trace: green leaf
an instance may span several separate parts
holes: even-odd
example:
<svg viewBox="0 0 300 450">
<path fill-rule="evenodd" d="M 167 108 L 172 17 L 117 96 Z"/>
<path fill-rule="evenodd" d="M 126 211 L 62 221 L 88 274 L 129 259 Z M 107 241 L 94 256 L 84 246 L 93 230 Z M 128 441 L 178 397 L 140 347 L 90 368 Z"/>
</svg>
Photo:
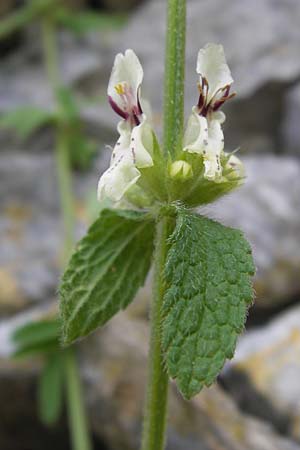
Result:
<svg viewBox="0 0 300 450">
<path fill-rule="evenodd" d="M 120 310 L 125 308 L 133 299 L 139 287 L 143 285 L 150 266 L 153 248 L 154 223 L 147 214 L 140 212 L 104 209 L 89 230 L 87 234 L 79 243 L 71 259 L 62 280 L 60 291 L 61 301 L 60 305 L 63 322 L 63 344 L 69 344 L 76 339 L 85 336 L 107 321 Z"/>
<path fill-rule="evenodd" d="M 178 216 L 174 232 L 170 238 L 170 248 L 168 252 L 165 273 L 167 287 L 163 305 L 162 344 L 169 375 L 177 380 L 178 387 L 185 398 L 190 398 L 199 392 L 204 386 L 208 386 L 215 380 L 227 358 L 232 358 L 238 335 L 243 329 L 248 307 L 254 298 L 250 276 L 254 275 L 254 269 L 250 246 L 239 230 L 228 228 L 207 218 L 186 212 L 181 212 Z"/>
<path fill-rule="evenodd" d="M 6 113 L 0 117 L 0 128 L 11 129 L 15 131 L 20 138 L 26 139 L 33 133 L 43 126 L 53 121 L 54 117 L 49 111 L 45 110 L 35 107 L 27 106 L 29 107 L 23 107 L 10 111 Z"/>
<path fill-rule="evenodd" d="M 16 350 L 14 354 L 15 357 L 22 357 L 39 354 L 58 351 L 60 346 L 59 343 L 60 323 L 58 319 L 52 319 L 50 320 L 42 320 L 28 323 L 16 329 L 12 336 L 12 339 L 16 346 Z"/>
<path fill-rule="evenodd" d="M 73 32 L 78 34 L 82 34 L 91 31 L 101 31 L 109 29 L 119 28 L 123 26 L 125 22 L 125 16 L 123 15 L 102 14 L 89 11 L 77 12 L 74 13 L 67 10 L 68 9 L 60 8 L 55 15 L 55 19 L 57 23 L 69 29 Z"/>
<path fill-rule="evenodd" d="M 39 416 L 42 422 L 46 425 L 53 425 L 59 418 L 62 410 L 63 390 L 63 353 L 57 353 L 49 357 L 44 367 L 38 383 L 38 406 Z"/>
</svg>

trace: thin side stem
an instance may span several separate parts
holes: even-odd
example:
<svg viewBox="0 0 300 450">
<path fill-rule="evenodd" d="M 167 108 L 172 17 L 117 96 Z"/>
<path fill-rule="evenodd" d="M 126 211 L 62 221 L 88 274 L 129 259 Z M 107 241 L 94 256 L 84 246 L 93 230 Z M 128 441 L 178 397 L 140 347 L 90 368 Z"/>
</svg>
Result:
<svg viewBox="0 0 300 450">
<path fill-rule="evenodd" d="M 184 87 L 185 65 L 185 41 L 186 19 L 186 0 L 168 0 L 168 7 L 167 32 L 166 38 L 165 69 L 164 94 L 164 152 L 167 156 L 169 152 L 173 157 L 181 147 L 183 134 L 184 114 Z"/>
<path fill-rule="evenodd" d="M 61 212 L 63 217 L 64 227 L 64 242 L 63 261 L 64 265 L 68 258 L 74 242 L 74 225 L 75 221 L 74 204 L 72 184 L 72 176 L 67 132 L 64 128 L 63 124 L 58 124 L 56 134 L 56 161 L 61 208 Z M 50 83 L 52 87 L 54 95 L 60 86 L 60 80 L 58 64 L 57 45 L 56 40 L 55 27 L 51 21 L 45 18 L 42 23 L 42 27 L 46 69 Z"/>
<path fill-rule="evenodd" d="M 75 350 L 70 349 L 65 351 L 64 362 L 65 365 L 67 396 L 68 416 L 72 439 L 72 450 L 90 450 L 92 449 L 88 432 L 88 426 L 86 418 L 80 380 L 78 370 L 78 364 L 76 360 Z"/>
<path fill-rule="evenodd" d="M 168 376 L 164 366 L 163 357 L 161 346 L 161 326 L 162 318 L 161 313 L 164 291 L 165 290 L 163 276 L 167 250 L 167 240 L 170 226 L 168 218 L 164 218 L 157 224 L 157 230 L 156 245 L 154 259 L 154 277 L 153 296 L 151 308 L 151 328 L 150 347 L 148 365 L 148 379 L 142 438 L 142 450 L 163 450 L 165 446 L 165 437 L 167 410 L 168 386 Z"/>
<path fill-rule="evenodd" d="M 58 129 L 57 131 L 56 158 L 57 172 L 60 195 L 61 208 L 64 225 L 64 241 L 63 262 L 65 263 L 70 255 L 74 244 L 74 220 L 75 216 L 74 209 L 74 202 L 72 190 L 72 176 L 67 137 L 64 129 Z"/>
<path fill-rule="evenodd" d="M 55 27 L 51 19 L 47 19 L 46 17 L 41 21 L 42 27 L 42 34 L 43 44 L 45 56 L 45 64 L 48 78 L 52 88 L 54 92 L 54 94 L 59 85 L 59 76 L 58 57 Z"/>
<path fill-rule="evenodd" d="M 63 267 L 68 258 L 74 243 L 74 226 L 75 222 L 74 203 L 72 184 L 72 174 L 70 160 L 70 153 L 68 135 L 64 125 L 58 123 L 56 133 L 57 143 L 55 152 L 61 208 L 64 224 L 64 240 Z M 73 450 L 92 450 L 83 398 L 81 390 L 81 384 L 75 349 L 69 349 L 64 352 L 65 371 L 67 394 L 68 414 L 72 444 Z M 46 68 L 54 95 L 60 87 L 60 81 L 56 40 L 55 27 L 51 20 L 44 18 L 42 26 Z"/>
</svg>

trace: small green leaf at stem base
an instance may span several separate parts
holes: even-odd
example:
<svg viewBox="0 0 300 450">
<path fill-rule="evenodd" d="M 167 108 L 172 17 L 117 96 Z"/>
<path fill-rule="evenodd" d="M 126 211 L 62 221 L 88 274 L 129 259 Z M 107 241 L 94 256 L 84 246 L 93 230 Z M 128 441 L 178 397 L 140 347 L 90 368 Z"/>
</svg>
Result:
<svg viewBox="0 0 300 450">
<path fill-rule="evenodd" d="M 255 273 L 250 246 L 239 230 L 229 228 L 202 216 L 183 211 L 178 214 L 176 227 L 170 239 L 170 247 L 167 258 L 165 273 L 167 287 L 163 303 L 162 344 L 169 376 L 176 379 L 178 387 L 185 398 L 189 399 L 200 391 L 203 387 L 212 384 L 222 368 L 226 359 L 233 356 L 237 338 L 243 328 L 248 308 L 253 299 L 253 291 L 250 277 Z"/>
<path fill-rule="evenodd" d="M 14 353 L 14 357 L 23 357 L 47 354 L 48 353 L 56 352 L 60 350 L 59 337 L 60 327 L 60 323 L 58 319 L 54 318 L 55 319 L 47 319 L 29 322 L 16 329 L 12 336 L 12 340 L 16 348 Z"/>
<path fill-rule="evenodd" d="M 105 323 L 120 310 L 126 308 L 133 299 L 139 287 L 143 285 L 151 263 L 153 248 L 154 224 L 147 214 L 140 212 L 103 209 L 99 217 L 90 228 L 87 234 L 79 243 L 64 274 L 60 288 L 60 306 L 63 323 L 63 344 L 69 344 L 78 338 L 83 337 Z"/>
<path fill-rule="evenodd" d="M 41 108 L 30 106 L 20 107 L 20 108 L 9 111 L 2 115 L 0 119 L 0 128 L 12 130 L 22 139 L 26 139 L 40 128 L 54 121 L 54 115 L 50 112 Z"/>
</svg>

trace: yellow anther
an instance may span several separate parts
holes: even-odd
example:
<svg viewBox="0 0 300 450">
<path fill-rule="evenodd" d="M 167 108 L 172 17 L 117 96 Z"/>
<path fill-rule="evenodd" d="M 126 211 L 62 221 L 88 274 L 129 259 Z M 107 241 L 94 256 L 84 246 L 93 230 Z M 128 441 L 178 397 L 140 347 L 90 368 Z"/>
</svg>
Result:
<svg viewBox="0 0 300 450">
<path fill-rule="evenodd" d="M 123 83 L 119 83 L 114 87 L 117 93 L 117 94 L 121 95 L 125 94 L 124 85 Z"/>
</svg>

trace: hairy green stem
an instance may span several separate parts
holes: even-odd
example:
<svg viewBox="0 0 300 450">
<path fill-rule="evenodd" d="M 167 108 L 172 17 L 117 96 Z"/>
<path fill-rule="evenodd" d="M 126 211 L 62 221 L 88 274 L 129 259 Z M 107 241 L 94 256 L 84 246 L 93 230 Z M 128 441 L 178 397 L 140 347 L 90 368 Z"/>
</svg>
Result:
<svg viewBox="0 0 300 450">
<path fill-rule="evenodd" d="M 61 208 L 64 224 L 64 241 L 63 264 L 64 266 L 74 245 L 74 226 L 75 222 L 74 203 L 72 184 L 72 176 L 70 160 L 70 152 L 68 135 L 68 131 L 65 127 L 64 123 L 58 123 L 57 130 L 56 161 Z M 68 415 L 70 427 L 73 450 L 91 450 L 92 448 L 88 428 L 80 382 L 79 372 L 74 349 L 70 349 L 64 352 L 65 370 L 68 406 Z M 46 69 L 55 97 L 60 86 L 60 81 L 56 40 L 55 27 L 51 20 L 44 19 L 42 25 Z"/>
<path fill-rule="evenodd" d="M 170 153 L 173 157 L 181 148 L 183 134 L 184 114 L 184 86 L 185 64 L 185 40 L 186 18 L 186 0 L 168 0 L 168 13 L 166 42 L 165 65 L 164 98 L 164 151 L 166 155 Z"/>
<path fill-rule="evenodd" d="M 165 287 L 163 276 L 167 252 L 167 239 L 171 230 L 171 218 L 165 217 L 157 224 L 156 246 L 154 260 L 154 268 L 155 272 L 151 313 L 151 330 L 147 390 L 141 450 L 163 450 L 165 446 L 168 388 L 168 375 L 164 366 L 164 360 L 161 343 L 162 306 Z M 181 148 L 183 133 L 184 101 L 184 85 L 186 6 L 185 0 L 168 0 L 168 11 L 166 45 L 164 99 L 164 152 L 166 157 L 169 153 L 174 157 L 177 151 Z"/>
<path fill-rule="evenodd" d="M 148 371 L 148 380 L 142 439 L 142 450 L 163 450 L 165 446 L 165 440 L 168 388 L 168 377 L 164 365 L 164 361 L 161 344 L 162 303 L 165 289 L 163 276 L 167 251 L 167 239 L 170 233 L 171 219 L 165 217 L 157 224 L 156 249 L 155 247 L 154 268 L 155 272 L 151 313 L 151 332 Z M 167 157 L 169 153 L 174 156 L 181 147 L 183 132 L 184 98 L 185 35 L 186 5 L 185 0 L 168 0 L 168 11 L 166 45 L 164 99 L 164 153 Z"/>
<path fill-rule="evenodd" d="M 65 351 L 64 360 L 67 384 L 66 382 L 67 393 L 68 415 L 72 439 L 72 450 L 90 450 L 92 449 L 88 432 L 87 433 L 88 427 L 82 398 L 81 384 L 78 371 L 78 364 L 76 360 L 75 350 L 70 349 Z"/>
<path fill-rule="evenodd" d="M 163 357 L 161 346 L 161 331 L 162 313 L 161 313 L 164 291 L 164 281 L 163 276 L 167 250 L 167 239 L 170 227 L 169 218 L 165 217 L 157 225 L 156 244 L 154 258 L 154 277 L 153 296 L 151 308 L 151 327 L 150 346 L 148 366 L 148 378 L 142 440 L 142 450 L 163 450 L 165 445 L 165 437 L 167 410 L 168 386 L 168 375 L 164 366 Z"/>
</svg>

